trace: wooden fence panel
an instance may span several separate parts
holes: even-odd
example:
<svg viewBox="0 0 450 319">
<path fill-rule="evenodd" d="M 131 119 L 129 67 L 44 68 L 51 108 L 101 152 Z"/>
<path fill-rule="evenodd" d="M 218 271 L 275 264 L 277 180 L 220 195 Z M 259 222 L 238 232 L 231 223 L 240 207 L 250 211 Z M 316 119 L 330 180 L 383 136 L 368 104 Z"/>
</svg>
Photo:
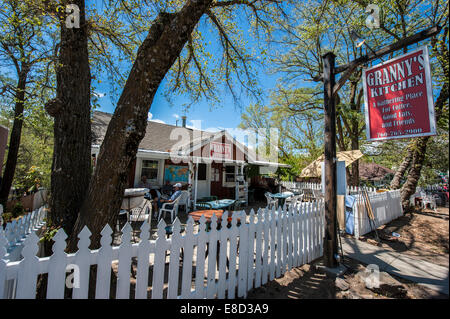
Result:
<svg viewBox="0 0 450 319">
<path fill-rule="evenodd" d="M 140 236 L 141 240 L 138 245 L 137 259 L 136 288 L 135 299 L 147 299 L 148 280 L 149 278 L 149 265 L 150 267 L 149 257 L 152 252 L 152 246 L 150 240 L 150 224 L 145 220 L 140 229 L 142 234 Z M 107 263 L 105 260 L 105 264 L 109 265 L 107 272 L 110 275 L 111 267 L 111 255 L 108 254 L 108 258 L 104 259 L 109 261 Z M 178 232 L 174 231 L 174 235 Z M 112 249 L 110 252 L 112 253 Z"/>
</svg>

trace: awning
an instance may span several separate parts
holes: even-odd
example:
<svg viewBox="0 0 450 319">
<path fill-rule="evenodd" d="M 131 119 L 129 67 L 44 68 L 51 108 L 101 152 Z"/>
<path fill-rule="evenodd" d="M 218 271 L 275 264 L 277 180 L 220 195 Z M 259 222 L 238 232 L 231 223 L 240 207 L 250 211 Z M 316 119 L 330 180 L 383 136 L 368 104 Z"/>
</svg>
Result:
<svg viewBox="0 0 450 319">
<path fill-rule="evenodd" d="M 300 177 L 321 177 L 322 167 L 321 169 L 321 164 L 324 160 L 324 155 L 322 155 L 302 170 Z M 360 150 L 354 150 L 350 151 L 337 152 L 336 156 L 338 161 L 345 161 L 345 167 L 350 165 L 357 160 L 363 156 Z"/>
</svg>

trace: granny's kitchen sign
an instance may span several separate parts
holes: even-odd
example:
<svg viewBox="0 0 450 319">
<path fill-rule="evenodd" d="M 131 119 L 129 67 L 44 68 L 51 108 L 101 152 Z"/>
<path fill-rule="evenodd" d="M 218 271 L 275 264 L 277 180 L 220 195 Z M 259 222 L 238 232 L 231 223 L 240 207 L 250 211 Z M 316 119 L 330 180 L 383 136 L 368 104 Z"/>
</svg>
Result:
<svg viewBox="0 0 450 319">
<path fill-rule="evenodd" d="M 411 52 L 382 63 L 376 66 L 363 70 L 363 81 L 365 105 L 365 113 L 367 140 L 371 141 L 436 135 L 436 128 L 431 78 L 428 51 L 426 45 Z"/>
</svg>

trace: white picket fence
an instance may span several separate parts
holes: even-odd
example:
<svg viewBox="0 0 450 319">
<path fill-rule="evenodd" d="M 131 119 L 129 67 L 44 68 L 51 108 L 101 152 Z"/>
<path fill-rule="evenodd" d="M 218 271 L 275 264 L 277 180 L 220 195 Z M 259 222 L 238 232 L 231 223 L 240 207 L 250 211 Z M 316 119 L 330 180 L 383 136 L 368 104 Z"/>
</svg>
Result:
<svg viewBox="0 0 450 319">
<path fill-rule="evenodd" d="M 322 184 L 320 183 L 295 182 L 290 181 L 281 181 L 280 184 L 284 187 L 288 189 L 300 189 L 298 190 L 307 189 L 318 190 L 322 190 Z M 347 186 L 347 194 L 359 193 L 363 190 L 365 190 L 370 193 L 374 193 L 376 192 L 376 188 L 369 187 L 365 188 L 354 186 Z"/>
<path fill-rule="evenodd" d="M 403 215 L 403 209 L 401 203 L 401 195 L 400 190 L 395 190 L 386 192 L 369 194 L 369 198 L 375 220 L 374 224 L 376 228 L 388 223 L 393 220 Z M 366 207 L 363 201 L 363 197 L 360 195 L 355 195 L 357 199 L 353 209 L 354 213 L 354 232 L 355 238 L 358 238 L 363 235 L 372 231 L 373 231 L 373 224 L 371 224 L 368 216 Z"/>
<path fill-rule="evenodd" d="M 3 231 L 3 225 L 0 227 L 6 240 L 6 255 L 4 258 L 10 261 L 15 261 L 20 259 L 24 241 L 31 233 L 33 233 L 42 227 L 45 223 L 46 213 L 47 211 L 46 206 L 43 206 L 11 222 L 7 223 Z"/>
<path fill-rule="evenodd" d="M 211 219 L 211 231 L 206 231 L 206 219 L 202 217 L 199 224 L 194 224 L 193 218 L 188 219 L 185 230 L 181 228 L 180 220 L 176 219 L 173 225 L 173 235 L 166 235 L 166 225 L 162 219 L 158 225 L 156 240 L 150 240 L 150 226 L 146 221 L 142 224 L 139 243 L 131 243 L 132 229 L 128 223 L 124 225 L 121 246 L 111 246 L 112 230 L 108 225 L 102 230 L 101 249 L 89 250 L 91 232 L 85 227 L 79 235 L 78 252 L 69 254 L 64 251 L 67 237 L 62 229 L 54 236 L 53 256 L 42 258 L 36 257 L 39 239 L 33 231 L 26 239 L 22 252 L 23 260 L 10 262 L 5 260 L 7 241 L 3 234 L 0 234 L 0 298 L 35 298 L 37 278 L 39 274 L 48 274 L 46 298 L 64 298 L 66 277 L 68 269 L 74 269 L 74 287 L 71 292 L 71 297 L 75 299 L 88 298 L 90 266 L 97 265 L 95 284 L 95 298 L 110 298 L 110 281 L 112 268 L 117 278 L 114 298 L 168 298 L 198 299 L 203 298 L 226 298 L 245 297 L 250 289 L 258 287 L 273 279 L 281 276 L 290 269 L 310 262 L 323 255 L 324 219 L 323 202 L 300 203 L 296 208 L 272 210 L 261 209 L 256 213 L 252 210 L 248 217 L 244 211 L 232 213 L 231 227 L 227 227 L 227 211 L 222 217 L 221 228 L 217 231 L 217 219 L 215 215 Z M 132 265 L 136 270 L 134 275 L 130 269 Z M 12 281 L 14 288 L 12 293 L 10 287 Z M 134 294 L 130 294 L 130 288 L 134 288 Z M 130 278 L 136 283 L 131 286 Z"/>
</svg>

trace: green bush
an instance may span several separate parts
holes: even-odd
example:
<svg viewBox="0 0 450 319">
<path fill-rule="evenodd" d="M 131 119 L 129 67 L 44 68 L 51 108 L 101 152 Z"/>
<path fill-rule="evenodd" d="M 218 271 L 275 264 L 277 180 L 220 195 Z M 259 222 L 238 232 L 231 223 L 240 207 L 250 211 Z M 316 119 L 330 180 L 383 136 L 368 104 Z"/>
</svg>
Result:
<svg viewBox="0 0 450 319">
<path fill-rule="evenodd" d="M 12 221 L 13 217 L 12 213 L 6 213 L 6 212 L 1 215 L 1 216 L 3 220 L 4 225 L 5 224 L 8 223 Z"/>
</svg>

